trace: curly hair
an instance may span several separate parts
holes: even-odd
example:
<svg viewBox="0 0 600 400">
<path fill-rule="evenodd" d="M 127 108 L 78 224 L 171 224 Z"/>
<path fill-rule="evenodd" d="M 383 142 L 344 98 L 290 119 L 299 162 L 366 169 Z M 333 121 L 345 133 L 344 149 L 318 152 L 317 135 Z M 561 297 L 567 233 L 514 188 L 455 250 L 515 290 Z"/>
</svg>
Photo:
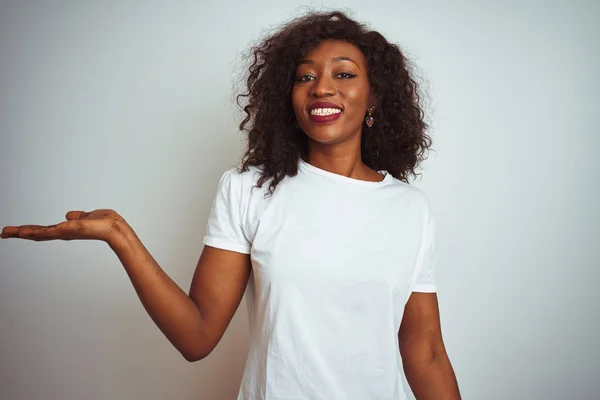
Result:
<svg viewBox="0 0 600 400">
<path fill-rule="evenodd" d="M 286 176 L 296 176 L 299 158 L 308 153 L 308 136 L 297 126 L 292 104 L 292 94 L 297 64 L 306 54 L 323 40 L 332 39 L 343 40 L 354 45 L 362 51 L 367 62 L 369 83 L 377 98 L 377 106 L 373 115 L 376 122 L 370 129 L 364 122 L 361 138 L 361 152 L 362 162 L 374 170 L 387 170 L 393 177 L 408 183 L 408 176 L 416 176 L 415 169 L 426 157 L 426 152 L 431 145 L 431 139 L 426 133 L 428 125 L 424 120 L 424 113 L 416 81 L 411 75 L 410 63 L 398 46 L 387 41 L 381 34 L 350 18 L 344 12 L 310 12 L 289 22 L 251 48 L 251 64 L 245 77 L 247 91 L 236 96 L 237 105 L 241 107 L 240 99 L 246 98 L 247 102 L 243 109 L 246 115 L 238 128 L 242 131 L 247 131 L 247 150 L 243 156 L 240 172 L 248 171 L 249 166 L 257 166 L 261 171 L 258 188 L 271 178 L 268 194 L 272 195 L 279 182 Z"/>
</svg>

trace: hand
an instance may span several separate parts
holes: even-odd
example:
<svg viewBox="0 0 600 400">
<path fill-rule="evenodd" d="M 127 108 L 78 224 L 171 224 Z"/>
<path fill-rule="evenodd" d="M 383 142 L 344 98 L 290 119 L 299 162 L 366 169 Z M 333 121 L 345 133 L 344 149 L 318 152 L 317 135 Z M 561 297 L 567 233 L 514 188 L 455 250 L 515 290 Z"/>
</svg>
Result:
<svg viewBox="0 0 600 400">
<path fill-rule="evenodd" d="M 58 224 L 47 226 L 34 225 L 8 226 L 4 227 L 0 235 L 1 239 L 12 238 L 18 238 L 38 241 L 61 240 L 101 240 L 107 242 L 126 224 L 124 219 L 120 215 L 114 211 L 109 209 L 100 209 L 89 212 L 79 211 L 71 211 L 66 214 L 67 221 L 62 222 Z"/>
</svg>

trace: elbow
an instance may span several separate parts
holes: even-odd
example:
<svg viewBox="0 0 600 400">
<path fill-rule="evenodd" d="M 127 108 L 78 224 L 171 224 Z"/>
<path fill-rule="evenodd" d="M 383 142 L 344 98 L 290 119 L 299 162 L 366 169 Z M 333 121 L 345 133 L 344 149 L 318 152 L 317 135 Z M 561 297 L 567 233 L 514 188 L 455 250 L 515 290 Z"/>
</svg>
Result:
<svg viewBox="0 0 600 400">
<path fill-rule="evenodd" d="M 405 370 L 410 370 L 427 368 L 446 356 L 444 345 L 441 342 L 437 343 L 430 343 L 426 344 L 412 343 L 400 343 L 400 353 Z"/>
<path fill-rule="evenodd" d="M 189 362 L 196 362 L 208 357 L 216 346 L 218 342 L 202 331 L 195 333 L 186 335 L 185 339 L 177 341 L 178 342 L 172 341 L 172 342 L 185 360 Z"/>
<path fill-rule="evenodd" d="M 212 348 L 208 349 L 199 348 L 197 349 L 192 349 L 184 350 L 180 351 L 181 354 L 186 361 L 191 362 L 189 363 L 196 362 L 202 360 L 208 356 L 212 352 Z"/>
<path fill-rule="evenodd" d="M 420 365 L 430 365 L 446 357 L 445 349 L 425 348 L 427 349 L 421 349 L 401 352 L 401 356 L 403 360 L 407 360 L 409 364 Z"/>
<path fill-rule="evenodd" d="M 208 353 L 193 353 L 183 352 L 181 353 L 184 359 L 190 363 L 199 361 L 203 359 L 207 356 L 208 356 Z"/>
</svg>

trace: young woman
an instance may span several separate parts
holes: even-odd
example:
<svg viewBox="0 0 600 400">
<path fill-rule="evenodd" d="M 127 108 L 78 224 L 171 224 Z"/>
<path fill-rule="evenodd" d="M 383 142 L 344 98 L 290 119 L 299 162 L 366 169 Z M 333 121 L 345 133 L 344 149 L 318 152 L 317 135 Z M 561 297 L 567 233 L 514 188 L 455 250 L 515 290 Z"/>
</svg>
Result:
<svg viewBox="0 0 600 400">
<path fill-rule="evenodd" d="M 434 274 L 434 219 L 425 194 L 407 183 L 430 145 L 415 83 L 409 74 L 407 61 L 398 47 L 340 12 L 308 14 L 289 23 L 255 47 L 247 81 L 247 93 L 240 95 L 247 116 L 239 127 L 248 132 L 248 146 L 240 168 L 232 168 L 222 175 L 212 207 L 203 248 L 188 295 L 162 271 L 126 221 L 113 210 L 69 211 L 64 222 L 51 226 L 24 225 L 4 228 L 0 237 L 40 240 L 92 239 L 106 241 L 122 262 L 145 309 L 173 345 L 189 362 L 203 359 L 216 347 L 246 291 L 250 317 L 251 346 L 239 395 L 241 400 L 273 399 L 404 399 L 400 364 L 417 399 L 460 399 L 457 383 L 442 340 Z"/>
</svg>

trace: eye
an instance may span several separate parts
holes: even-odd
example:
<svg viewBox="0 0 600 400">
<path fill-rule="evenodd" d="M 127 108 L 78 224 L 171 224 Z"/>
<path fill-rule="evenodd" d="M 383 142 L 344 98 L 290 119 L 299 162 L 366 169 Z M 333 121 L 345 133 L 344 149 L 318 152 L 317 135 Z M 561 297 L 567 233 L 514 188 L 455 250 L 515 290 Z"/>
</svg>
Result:
<svg viewBox="0 0 600 400">
<path fill-rule="evenodd" d="M 343 72 L 336 75 L 340 77 L 343 79 L 350 79 L 356 77 L 356 75 L 355 74 L 345 73 L 347 72 Z"/>
<path fill-rule="evenodd" d="M 315 78 L 309 75 L 302 75 L 296 78 L 296 82 L 305 82 L 309 80 Z"/>
</svg>

